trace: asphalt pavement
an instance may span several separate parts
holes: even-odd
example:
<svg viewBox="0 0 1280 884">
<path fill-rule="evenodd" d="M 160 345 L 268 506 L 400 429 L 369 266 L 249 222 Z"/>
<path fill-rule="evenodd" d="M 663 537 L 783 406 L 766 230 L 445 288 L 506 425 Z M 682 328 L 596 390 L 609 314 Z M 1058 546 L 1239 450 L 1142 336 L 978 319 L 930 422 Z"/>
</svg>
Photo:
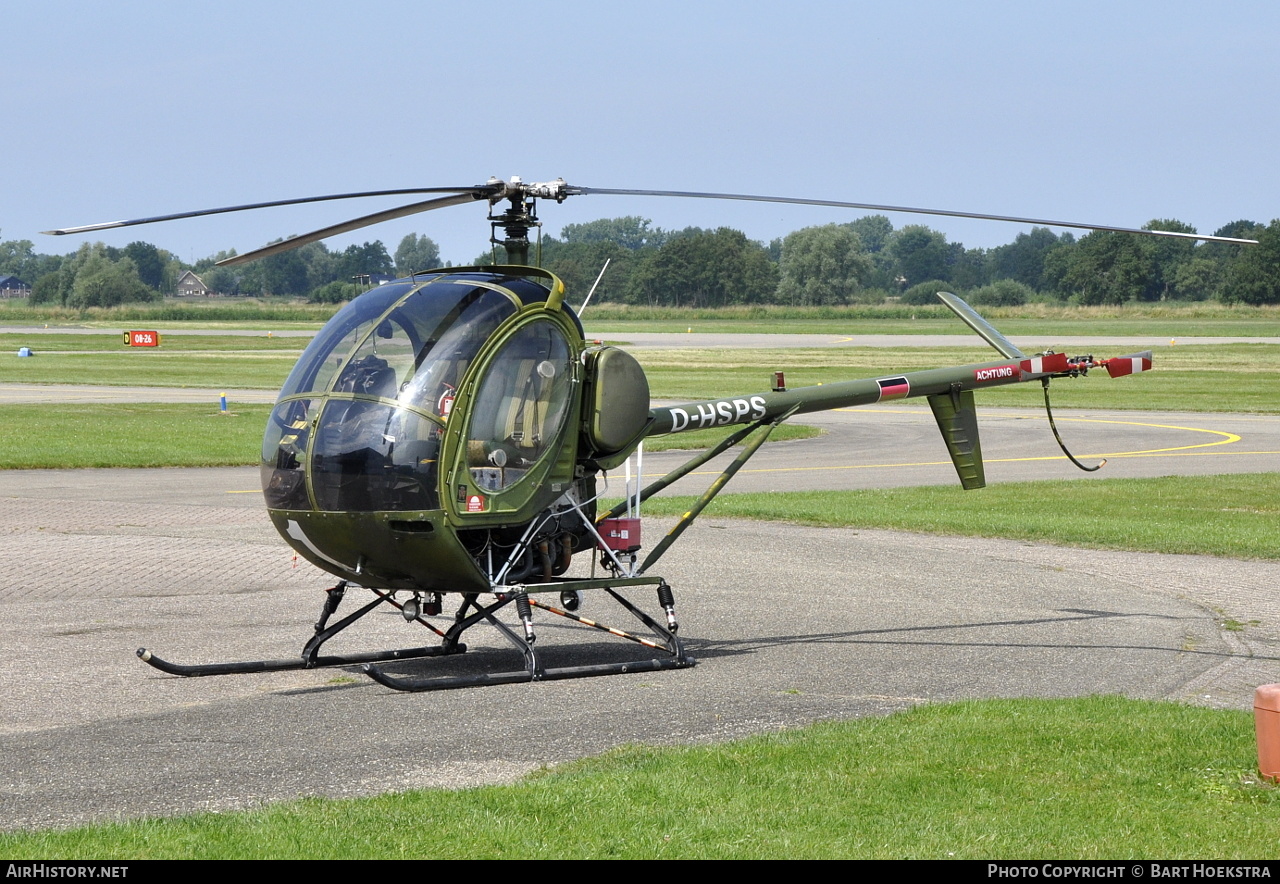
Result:
<svg viewBox="0 0 1280 884">
<path fill-rule="evenodd" d="M 254 469 L 222 469 L 19 471 L 0 473 L 0 574 L 0 819 L 5 827 L 64 826 L 99 820 L 247 807 L 304 795 L 350 796 L 425 786 L 459 786 L 508 781 L 529 771 L 635 742 L 663 745 L 712 741 L 830 719 L 884 714 L 920 703 L 977 697 L 1119 694 L 1248 709 L 1255 686 L 1280 680 L 1280 612 L 1274 599 L 1276 564 L 1213 558 L 1080 550 L 1017 542 L 730 521 L 706 514 L 656 568 L 675 588 L 683 638 L 700 664 L 688 670 L 411 695 L 389 692 L 352 668 L 190 679 L 167 676 L 141 664 L 132 651 L 141 645 L 182 663 L 295 656 L 312 630 L 329 577 L 293 557 L 265 517 Z M 633 659 L 634 646 L 537 615 L 538 645 L 548 666 Z M 460 658 L 392 664 L 402 674 L 452 673 L 459 667 L 515 668 L 519 657 L 486 626 L 468 635 L 472 650 Z M 411 646 L 431 638 L 388 608 L 332 643 L 334 652 Z M 589 595 L 583 614 L 626 629 L 625 615 Z M 666 529 L 650 524 L 650 543 Z M 734 481 L 772 481 L 763 474 Z"/>
<path fill-rule="evenodd" d="M 419 787 L 506 782 L 527 772 L 634 742 L 662 745 L 707 742 L 825 720 L 885 714 L 917 704 L 973 697 L 1062 696 L 1109 693 L 1248 709 L 1256 685 L 1280 681 L 1280 608 L 1273 595 L 1280 567 L 1267 562 L 1072 549 L 1020 542 L 739 522 L 705 514 L 656 568 L 674 586 L 683 639 L 700 664 L 687 670 L 410 695 L 382 689 L 353 668 L 192 679 L 170 677 L 140 664 L 133 651 L 141 645 L 182 663 L 295 656 L 312 630 L 329 577 L 295 558 L 265 518 L 255 468 L 0 472 L 0 709 L 0 828 L 22 828 L 244 807 L 306 795 L 348 796 Z M 1280 418 L 1268 415 L 1060 411 L 1058 423 L 1080 458 L 1109 458 L 1100 474 L 1081 474 L 1064 460 L 1038 411 L 980 410 L 988 481 L 1280 470 Z M 805 416 L 827 433 L 816 439 L 768 444 L 728 490 L 875 487 L 956 481 L 928 409 L 908 405 Z M 550 666 L 630 659 L 634 647 L 537 614 L 538 645 Z M 518 656 L 486 626 L 467 636 L 472 650 L 458 659 L 394 663 L 389 669 L 412 674 L 519 665 Z M 410 646 L 430 638 L 388 608 L 332 642 L 334 652 Z M 144 398 L 175 396 L 173 389 L 38 388 L 39 396 Z M 629 625 L 601 597 L 589 595 L 583 614 L 615 626 Z M 645 474 L 656 473 L 688 455 L 670 451 L 646 456 Z M 713 463 L 672 490 L 696 492 L 719 472 Z M 4 384 L 0 401 L 33 394 Z M 666 526 L 647 524 L 649 546 Z"/>
</svg>

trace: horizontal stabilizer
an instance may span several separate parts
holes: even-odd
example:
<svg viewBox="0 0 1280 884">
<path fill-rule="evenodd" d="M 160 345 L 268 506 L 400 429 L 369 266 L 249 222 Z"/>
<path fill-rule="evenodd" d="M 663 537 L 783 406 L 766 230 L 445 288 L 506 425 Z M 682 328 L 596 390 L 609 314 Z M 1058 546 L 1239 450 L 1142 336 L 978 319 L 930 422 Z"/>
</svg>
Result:
<svg viewBox="0 0 1280 884">
<path fill-rule="evenodd" d="M 927 398 L 963 487 L 967 490 L 985 487 L 985 478 L 973 391 L 929 395 Z"/>
<path fill-rule="evenodd" d="M 938 292 L 938 297 L 965 323 L 1004 356 L 1011 359 L 1025 357 L 1023 353 L 980 315 L 965 301 L 952 293 Z"/>
<path fill-rule="evenodd" d="M 1146 351 L 1139 353 L 1105 360 L 1104 364 L 1109 375 L 1113 378 L 1151 370 L 1153 357 L 1152 351 Z"/>
</svg>

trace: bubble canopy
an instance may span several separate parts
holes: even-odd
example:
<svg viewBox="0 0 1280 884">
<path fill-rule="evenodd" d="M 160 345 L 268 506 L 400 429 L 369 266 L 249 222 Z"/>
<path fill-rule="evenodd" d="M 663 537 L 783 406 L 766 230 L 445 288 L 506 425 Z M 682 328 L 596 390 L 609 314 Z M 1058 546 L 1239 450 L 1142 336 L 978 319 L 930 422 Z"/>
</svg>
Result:
<svg viewBox="0 0 1280 884">
<path fill-rule="evenodd" d="M 285 382 L 267 427 L 262 449 L 262 482 L 269 508 L 299 511 L 414 511 L 439 509 L 439 460 L 444 428 L 458 390 L 481 349 L 499 327 L 527 304 L 549 302 L 549 288 L 525 277 L 476 272 L 438 273 L 389 283 L 365 293 L 342 308 L 311 342 Z"/>
</svg>

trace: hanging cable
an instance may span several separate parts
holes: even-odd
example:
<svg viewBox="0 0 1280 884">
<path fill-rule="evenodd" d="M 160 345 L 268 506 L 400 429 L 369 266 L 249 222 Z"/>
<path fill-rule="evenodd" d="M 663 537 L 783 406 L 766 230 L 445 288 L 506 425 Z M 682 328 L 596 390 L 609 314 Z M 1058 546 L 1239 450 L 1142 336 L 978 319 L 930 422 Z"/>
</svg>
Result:
<svg viewBox="0 0 1280 884">
<path fill-rule="evenodd" d="M 1062 451 L 1073 464 L 1083 471 L 1098 471 L 1107 461 L 1104 457 L 1099 463 L 1093 466 L 1087 466 L 1074 457 L 1065 445 L 1057 429 L 1051 410 L 1049 392 L 1050 377 L 1041 378 L 1043 389 L 1047 416 L 1054 436 Z"/>
</svg>

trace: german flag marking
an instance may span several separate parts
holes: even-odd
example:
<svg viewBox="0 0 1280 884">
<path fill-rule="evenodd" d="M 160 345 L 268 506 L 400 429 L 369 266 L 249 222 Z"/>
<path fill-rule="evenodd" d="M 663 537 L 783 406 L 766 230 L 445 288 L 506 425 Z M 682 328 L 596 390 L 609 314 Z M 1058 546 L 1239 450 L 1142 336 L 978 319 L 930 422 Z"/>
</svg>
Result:
<svg viewBox="0 0 1280 884">
<path fill-rule="evenodd" d="M 879 402 L 906 398 L 910 392 L 910 384 L 907 378 L 903 376 L 876 379 L 880 389 Z"/>
</svg>

